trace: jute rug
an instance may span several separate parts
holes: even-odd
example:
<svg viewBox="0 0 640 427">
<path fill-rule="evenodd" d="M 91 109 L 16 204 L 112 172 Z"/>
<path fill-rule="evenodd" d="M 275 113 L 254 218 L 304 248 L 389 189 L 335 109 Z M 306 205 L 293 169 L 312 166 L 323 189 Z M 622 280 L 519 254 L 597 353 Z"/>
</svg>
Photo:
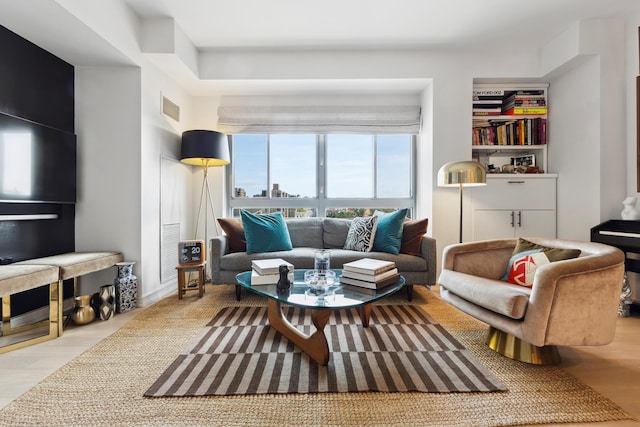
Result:
<svg viewBox="0 0 640 427">
<path fill-rule="evenodd" d="M 504 385 L 443 328 L 418 307 L 407 305 L 383 305 L 372 308 L 370 327 L 362 328 L 356 310 L 340 310 L 333 312 L 325 330 L 331 353 L 328 366 L 319 365 L 279 333 L 268 326 L 266 307 L 235 307 L 223 308 L 188 347 L 168 368 L 144 395 L 153 397 L 164 396 L 240 395 L 270 393 L 354 392 L 372 391 L 393 392 L 409 391 L 432 392 L 472 392 L 505 390 Z M 299 330 L 308 335 L 314 331 L 309 310 L 286 306 L 286 316 Z"/>
<path fill-rule="evenodd" d="M 407 392 L 392 393 L 376 392 L 349 393 L 265 394 L 258 395 L 148 398 L 142 395 L 222 308 L 234 306 L 265 306 L 264 299 L 244 292 L 241 302 L 235 302 L 233 286 L 208 286 L 202 299 L 193 296 L 178 300 L 176 296 L 168 297 L 145 309 L 136 309 L 137 315 L 116 333 L 102 341 L 31 389 L 0 412 L 1 426 L 200 426 L 464 426 L 497 426 L 539 424 L 582 423 L 631 419 L 630 415 L 610 401 L 557 367 L 537 367 L 509 360 L 494 353 L 484 345 L 485 326 L 440 300 L 437 288 L 431 291 L 415 286 L 412 305 L 419 306 L 448 331 L 507 387 L 509 391 L 494 393 L 429 393 Z M 390 304 L 408 304 L 402 292 L 381 301 Z M 72 330 L 59 340 L 73 339 Z M 100 325 L 90 324 L 80 328 L 92 328 Z"/>
</svg>

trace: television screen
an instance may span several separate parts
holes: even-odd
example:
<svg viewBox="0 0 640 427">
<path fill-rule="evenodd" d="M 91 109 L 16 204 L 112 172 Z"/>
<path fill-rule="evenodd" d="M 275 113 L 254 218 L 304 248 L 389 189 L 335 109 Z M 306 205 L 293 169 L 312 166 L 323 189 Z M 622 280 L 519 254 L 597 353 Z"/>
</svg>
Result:
<svg viewBox="0 0 640 427">
<path fill-rule="evenodd" d="M 76 136 L 71 133 L 0 113 L 0 201 L 76 203 Z"/>
</svg>

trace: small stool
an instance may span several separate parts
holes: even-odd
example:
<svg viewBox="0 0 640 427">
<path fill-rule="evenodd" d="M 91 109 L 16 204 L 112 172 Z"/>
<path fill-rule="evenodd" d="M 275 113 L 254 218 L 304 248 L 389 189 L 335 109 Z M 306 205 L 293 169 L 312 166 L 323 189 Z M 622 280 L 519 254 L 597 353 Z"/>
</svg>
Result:
<svg viewBox="0 0 640 427">
<path fill-rule="evenodd" d="M 178 271 L 178 297 L 180 300 L 187 291 L 198 291 L 198 297 L 201 298 L 204 293 L 205 271 L 206 261 L 200 264 L 188 265 L 182 265 L 175 267 Z M 189 286 L 188 278 L 186 281 L 185 279 L 185 275 L 191 272 L 198 272 L 198 279 L 194 286 Z"/>
</svg>

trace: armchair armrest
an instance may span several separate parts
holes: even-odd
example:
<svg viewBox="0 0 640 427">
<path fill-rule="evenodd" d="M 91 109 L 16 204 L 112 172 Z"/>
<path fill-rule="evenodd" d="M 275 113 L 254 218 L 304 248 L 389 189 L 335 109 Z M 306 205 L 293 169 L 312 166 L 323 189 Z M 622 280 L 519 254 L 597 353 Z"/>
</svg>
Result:
<svg viewBox="0 0 640 427">
<path fill-rule="evenodd" d="M 517 243 L 517 239 L 499 239 L 448 245 L 443 251 L 442 270 L 450 270 L 465 273 L 470 275 L 493 279 L 499 279 L 505 274 L 509 259 Z"/>
</svg>

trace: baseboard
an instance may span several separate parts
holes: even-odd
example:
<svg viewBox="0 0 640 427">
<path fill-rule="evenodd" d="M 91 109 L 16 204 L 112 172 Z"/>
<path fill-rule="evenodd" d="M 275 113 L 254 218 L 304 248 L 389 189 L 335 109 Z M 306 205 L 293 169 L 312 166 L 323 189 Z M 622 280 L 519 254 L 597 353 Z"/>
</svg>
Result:
<svg viewBox="0 0 640 427">
<path fill-rule="evenodd" d="M 160 288 L 148 294 L 144 295 L 138 297 L 136 304 L 137 307 L 147 307 L 168 296 L 175 294 L 177 300 L 177 292 L 178 286 L 176 277 L 175 281 L 171 281 L 166 283 Z"/>
</svg>

